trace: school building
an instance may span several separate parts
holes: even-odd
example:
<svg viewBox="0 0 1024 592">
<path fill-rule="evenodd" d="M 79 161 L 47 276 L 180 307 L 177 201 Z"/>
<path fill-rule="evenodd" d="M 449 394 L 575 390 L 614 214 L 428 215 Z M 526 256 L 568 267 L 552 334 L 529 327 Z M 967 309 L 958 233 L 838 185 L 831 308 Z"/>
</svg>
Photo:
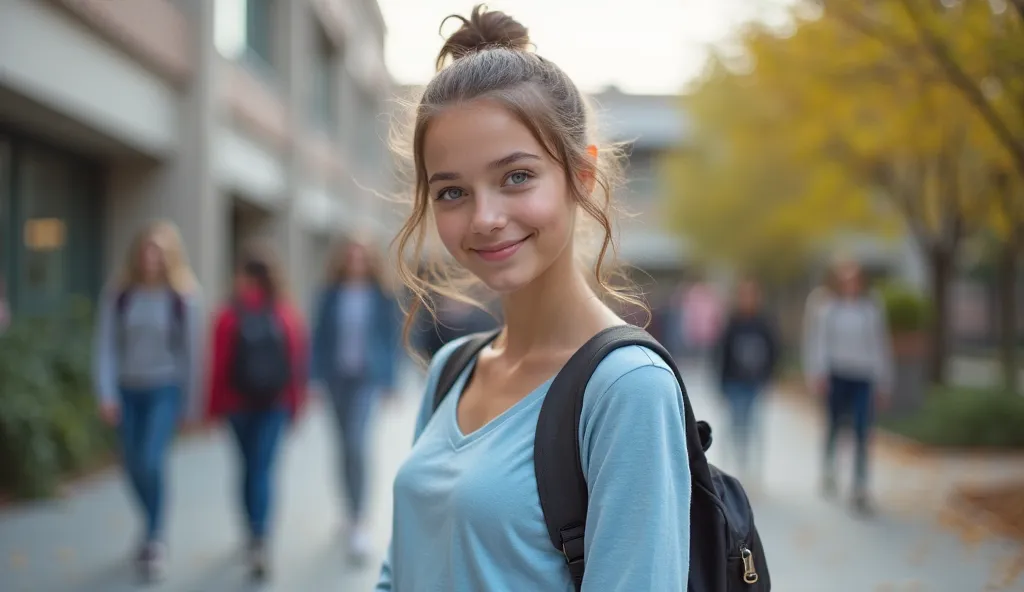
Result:
<svg viewBox="0 0 1024 592">
<path fill-rule="evenodd" d="M 45 314 L 60 308 L 71 294 L 95 295 L 111 272 L 121 265 L 130 238 L 146 220 L 167 217 L 179 225 L 208 302 L 221 298 L 229 286 L 233 255 L 241 241 L 256 235 L 269 237 L 280 247 L 294 290 L 304 303 L 321 274 L 326 247 L 333 235 L 355 229 L 384 230 L 383 204 L 372 192 L 392 190 L 391 160 L 386 147 L 389 101 L 394 88 L 382 57 L 385 25 L 376 0 L 5 0 L 0 3 L 0 279 L 15 314 Z"/>
</svg>

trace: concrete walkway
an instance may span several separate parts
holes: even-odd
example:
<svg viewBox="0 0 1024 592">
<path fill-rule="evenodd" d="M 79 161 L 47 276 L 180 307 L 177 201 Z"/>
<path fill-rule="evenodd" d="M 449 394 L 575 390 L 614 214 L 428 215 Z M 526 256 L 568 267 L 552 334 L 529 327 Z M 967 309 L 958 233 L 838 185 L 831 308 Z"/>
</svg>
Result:
<svg viewBox="0 0 1024 592">
<path fill-rule="evenodd" d="M 857 519 L 842 503 L 829 503 L 817 496 L 819 426 L 807 408 L 776 398 L 766 408 L 765 479 L 758 485 L 752 484 L 756 518 L 766 546 L 776 590 L 787 592 L 844 592 L 899 591 L 970 592 L 988 590 L 1024 590 L 1024 578 L 1003 582 L 1013 560 L 1024 552 L 1019 545 L 998 539 L 968 540 L 942 524 L 942 500 L 954 479 L 970 478 L 978 463 L 967 461 L 945 463 L 879 454 L 875 476 L 880 514 L 872 520 Z M 127 560 L 136 531 L 125 488 L 117 473 L 107 473 L 76 487 L 69 498 L 0 512 L 0 587 L 6 592 L 120 592 L 134 589 Z M 274 582 L 261 589 L 285 592 L 370 591 L 376 578 L 376 566 L 357 571 L 345 565 L 338 535 L 341 526 L 331 431 L 324 415 L 315 411 L 290 438 L 282 458 Z M 229 592 L 248 589 L 238 551 L 242 540 L 235 503 L 234 449 L 225 432 L 220 432 L 186 441 L 175 450 L 170 518 L 170 578 L 154 590 L 190 592 Z M 374 436 L 377 451 L 373 516 L 378 549 L 385 549 L 390 527 L 390 479 L 409 446 L 419 387 L 419 377 L 410 376 L 401 402 L 383 410 Z M 685 372 L 698 416 L 710 418 L 718 431 L 711 459 L 725 468 L 726 438 L 711 391 L 698 370 Z"/>
</svg>

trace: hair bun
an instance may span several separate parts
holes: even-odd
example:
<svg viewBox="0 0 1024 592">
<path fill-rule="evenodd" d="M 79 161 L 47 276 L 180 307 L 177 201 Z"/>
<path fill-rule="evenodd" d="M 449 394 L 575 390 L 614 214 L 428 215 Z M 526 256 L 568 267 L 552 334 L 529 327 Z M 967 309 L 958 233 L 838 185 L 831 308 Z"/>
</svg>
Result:
<svg viewBox="0 0 1024 592">
<path fill-rule="evenodd" d="M 489 48 L 502 47 L 517 50 L 526 50 L 530 43 L 528 31 L 526 27 L 504 12 L 498 11 L 488 11 L 484 5 L 478 4 L 473 9 L 468 19 L 458 14 L 449 15 L 441 22 L 441 29 L 452 17 L 462 22 L 462 26 L 447 38 L 439 53 L 436 66 L 440 70 L 447 58 L 458 59 L 468 54 Z"/>
</svg>

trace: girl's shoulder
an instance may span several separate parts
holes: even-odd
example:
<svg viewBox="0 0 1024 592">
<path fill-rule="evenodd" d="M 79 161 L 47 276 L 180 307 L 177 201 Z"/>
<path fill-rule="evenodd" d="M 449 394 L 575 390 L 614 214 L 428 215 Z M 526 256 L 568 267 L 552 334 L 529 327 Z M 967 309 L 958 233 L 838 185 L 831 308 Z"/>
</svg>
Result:
<svg viewBox="0 0 1024 592">
<path fill-rule="evenodd" d="M 590 378 L 586 387 L 585 406 L 594 406 L 606 403 L 612 398 L 625 397 L 634 399 L 625 404 L 647 405 L 652 397 L 681 398 L 681 388 L 673 370 L 657 353 L 646 347 L 637 344 L 616 349 L 610 353 L 598 364 Z M 635 395 L 643 392 L 643 396 Z"/>
</svg>

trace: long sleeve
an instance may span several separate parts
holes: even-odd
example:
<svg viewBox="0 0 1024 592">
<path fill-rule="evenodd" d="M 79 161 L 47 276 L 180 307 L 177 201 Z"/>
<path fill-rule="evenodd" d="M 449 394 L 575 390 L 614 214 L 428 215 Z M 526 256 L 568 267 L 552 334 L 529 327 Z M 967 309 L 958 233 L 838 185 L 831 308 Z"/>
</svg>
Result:
<svg viewBox="0 0 1024 592">
<path fill-rule="evenodd" d="M 807 350 L 805 356 L 806 369 L 809 378 L 813 380 L 821 379 L 828 371 L 828 334 L 829 324 L 827 319 L 832 314 L 831 310 L 834 305 L 831 301 L 817 304 L 811 312 L 811 321 L 808 332 L 810 337 L 805 346 Z"/>
<path fill-rule="evenodd" d="M 116 293 L 106 289 L 99 299 L 95 324 L 93 344 L 93 379 L 95 393 L 100 403 L 104 404 L 113 402 L 117 400 L 118 381 L 118 359 Z"/>
<path fill-rule="evenodd" d="M 876 301 L 876 313 L 873 317 L 875 325 L 876 346 L 873 350 L 876 355 L 876 372 L 877 388 L 891 393 L 893 386 L 893 356 L 892 345 L 888 327 L 887 315 L 884 302 L 879 297 Z"/>
<path fill-rule="evenodd" d="M 683 401 L 679 385 L 670 370 L 652 363 L 629 370 L 596 397 L 585 397 L 580 431 L 582 463 L 589 490 L 589 507 L 586 527 L 585 550 L 586 571 L 582 587 L 583 591 L 630 592 L 638 590 L 685 591 L 688 573 L 691 484 L 686 445 Z"/>
<path fill-rule="evenodd" d="M 184 308 L 183 371 L 183 386 L 186 405 L 186 416 L 190 419 L 195 419 L 201 414 L 202 366 L 202 356 L 204 344 L 204 318 L 201 294 L 197 292 L 184 297 Z"/>
<path fill-rule="evenodd" d="M 293 419 L 297 417 L 305 406 L 308 383 L 309 348 L 307 333 L 299 313 L 293 308 L 289 306 L 281 306 L 279 311 L 288 335 L 289 351 L 291 358 L 291 366 L 293 370 L 291 383 L 286 394 L 286 404 Z"/>
<path fill-rule="evenodd" d="M 313 313 L 309 357 L 309 381 L 319 381 L 326 379 L 325 367 L 326 356 L 330 355 L 326 351 L 326 329 L 327 303 L 329 291 L 325 290 L 318 295 L 312 307 Z"/>
<path fill-rule="evenodd" d="M 212 337 L 209 354 L 210 365 L 208 374 L 207 415 L 211 417 L 217 417 L 226 412 L 228 406 L 229 386 L 229 373 L 230 353 L 233 348 L 235 319 L 233 313 L 230 309 L 226 308 L 218 312 L 212 333 Z"/>
<path fill-rule="evenodd" d="M 818 333 L 821 323 L 821 310 L 824 304 L 821 288 L 811 292 L 805 303 L 801 335 L 801 363 L 806 380 L 810 383 L 819 378 L 819 356 L 821 352 L 821 345 L 818 341 Z"/>
<path fill-rule="evenodd" d="M 732 340 L 734 336 L 733 325 L 729 323 L 716 341 L 713 356 L 713 362 L 717 372 L 717 378 L 719 382 L 719 386 L 723 386 L 728 379 L 729 353 L 732 348 Z"/>
</svg>

